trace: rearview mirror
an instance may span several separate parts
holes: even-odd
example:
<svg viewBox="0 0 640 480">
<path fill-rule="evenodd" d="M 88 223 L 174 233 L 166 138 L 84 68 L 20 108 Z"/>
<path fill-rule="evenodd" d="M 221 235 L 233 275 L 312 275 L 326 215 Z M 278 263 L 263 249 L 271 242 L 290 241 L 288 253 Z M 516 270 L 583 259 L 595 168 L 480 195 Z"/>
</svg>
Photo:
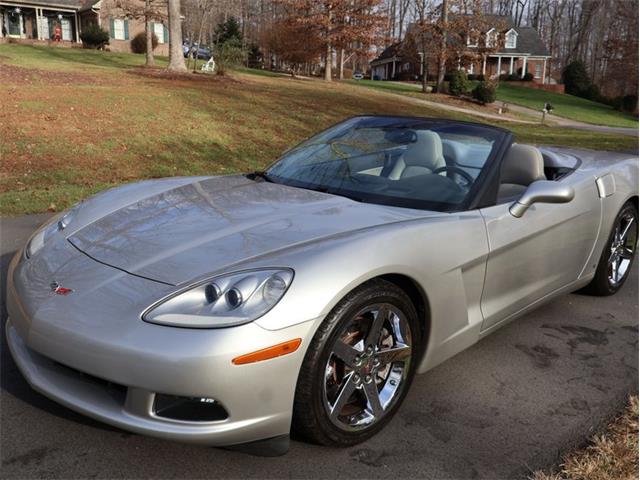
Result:
<svg viewBox="0 0 640 480">
<path fill-rule="evenodd" d="M 530 184 L 527 189 L 519 199 L 510 206 L 509 210 L 512 215 L 517 218 L 522 217 L 527 210 L 535 203 L 567 203 L 574 199 L 575 193 L 572 187 L 553 181 L 540 180 Z"/>
</svg>

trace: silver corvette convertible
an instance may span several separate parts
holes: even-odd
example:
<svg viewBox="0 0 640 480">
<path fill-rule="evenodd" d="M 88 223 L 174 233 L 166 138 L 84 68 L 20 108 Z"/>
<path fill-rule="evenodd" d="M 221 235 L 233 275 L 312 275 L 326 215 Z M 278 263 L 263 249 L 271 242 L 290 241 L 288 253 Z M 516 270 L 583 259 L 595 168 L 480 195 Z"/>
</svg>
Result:
<svg viewBox="0 0 640 480">
<path fill-rule="evenodd" d="M 34 389 L 74 410 L 123 429 L 164 438 L 277 455 L 287 450 L 290 433 L 322 445 L 347 446 L 366 440 L 384 427 L 401 405 L 414 377 L 461 351 L 504 324 L 557 295 L 581 289 L 595 295 L 611 295 L 621 288 L 631 269 L 638 237 L 638 156 L 515 144 L 509 131 L 484 125 L 435 119 L 365 116 L 346 120 L 291 149 L 266 171 L 219 177 L 171 178 L 130 184 L 98 194 L 54 218 L 40 228 L 11 262 L 8 278 L 8 343 L 16 364 Z"/>
</svg>

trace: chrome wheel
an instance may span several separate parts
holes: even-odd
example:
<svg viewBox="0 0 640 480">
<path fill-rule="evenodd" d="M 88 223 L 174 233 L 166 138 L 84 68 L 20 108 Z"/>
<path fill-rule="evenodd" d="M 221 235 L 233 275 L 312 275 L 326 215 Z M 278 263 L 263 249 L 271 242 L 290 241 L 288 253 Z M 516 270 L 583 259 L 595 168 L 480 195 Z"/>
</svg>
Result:
<svg viewBox="0 0 640 480">
<path fill-rule="evenodd" d="M 404 314 L 396 306 L 386 303 L 369 306 L 363 309 L 343 328 L 333 346 L 325 367 L 323 395 L 324 406 L 332 423 L 341 429 L 351 431 L 365 429 L 380 420 L 393 406 L 408 382 L 412 352 L 411 330 Z"/>
<path fill-rule="evenodd" d="M 633 259 L 637 243 L 638 230 L 637 227 L 637 219 L 632 211 L 626 211 L 619 219 L 615 227 L 613 237 L 610 246 L 610 253 L 608 263 L 608 282 L 611 287 L 617 287 L 625 278 Z"/>
</svg>

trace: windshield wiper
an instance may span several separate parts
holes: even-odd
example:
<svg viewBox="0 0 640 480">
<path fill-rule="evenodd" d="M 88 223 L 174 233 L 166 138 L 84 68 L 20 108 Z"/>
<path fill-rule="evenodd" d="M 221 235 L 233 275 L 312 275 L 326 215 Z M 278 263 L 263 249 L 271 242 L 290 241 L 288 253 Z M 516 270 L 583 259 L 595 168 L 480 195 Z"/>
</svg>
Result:
<svg viewBox="0 0 640 480">
<path fill-rule="evenodd" d="M 255 171 L 252 173 L 250 173 L 246 175 L 246 177 L 252 180 L 259 178 L 267 182 L 272 183 L 276 183 L 266 172 L 262 171 Z"/>
</svg>

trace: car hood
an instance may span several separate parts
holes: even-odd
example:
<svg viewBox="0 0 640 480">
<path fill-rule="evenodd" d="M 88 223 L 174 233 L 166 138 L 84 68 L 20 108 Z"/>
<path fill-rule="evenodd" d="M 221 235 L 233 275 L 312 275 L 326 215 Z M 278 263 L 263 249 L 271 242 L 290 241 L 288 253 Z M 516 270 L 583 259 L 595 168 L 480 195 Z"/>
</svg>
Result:
<svg viewBox="0 0 640 480">
<path fill-rule="evenodd" d="M 343 197 L 272 183 L 251 180 L 243 176 L 227 176 L 206 178 L 144 198 L 108 214 L 73 233 L 67 238 L 75 247 L 97 261 L 145 278 L 173 285 L 182 284 L 241 262 L 298 245 L 365 228 L 427 216 L 434 213 L 386 206 L 359 203 Z"/>
</svg>

